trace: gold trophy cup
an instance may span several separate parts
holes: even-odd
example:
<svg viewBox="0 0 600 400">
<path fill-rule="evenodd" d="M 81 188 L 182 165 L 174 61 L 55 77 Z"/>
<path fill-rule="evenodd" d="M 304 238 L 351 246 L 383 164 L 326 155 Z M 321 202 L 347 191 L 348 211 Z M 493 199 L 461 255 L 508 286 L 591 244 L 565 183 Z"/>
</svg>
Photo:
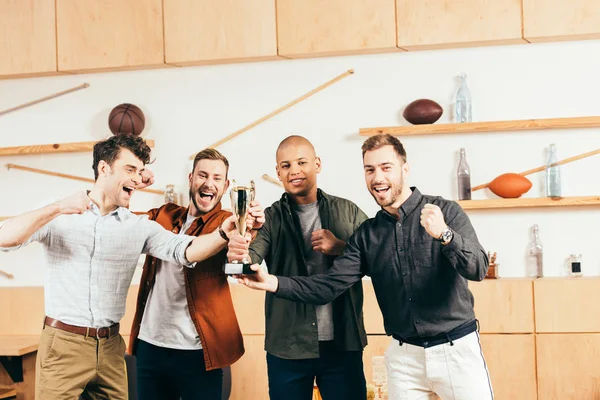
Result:
<svg viewBox="0 0 600 400">
<path fill-rule="evenodd" d="M 247 230 L 247 225 L 246 221 L 250 204 L 255 198 L 255 185 L 253 179 L 248 186 L 244 186 L 236 185 L 235 180 L 232 180 L 232 186 L 230 190 L 231 206 L 231 210 L 235 217 L 235 221 L 238 234 L 244 236 Z M 225 274 L 231 275 L 238 274 L 254 274 L 250 267 L 251 263 L 249 256 L 246 256 L 241 263 L 237 260 L 225 264 L 224 270 Z"/>
</svg>

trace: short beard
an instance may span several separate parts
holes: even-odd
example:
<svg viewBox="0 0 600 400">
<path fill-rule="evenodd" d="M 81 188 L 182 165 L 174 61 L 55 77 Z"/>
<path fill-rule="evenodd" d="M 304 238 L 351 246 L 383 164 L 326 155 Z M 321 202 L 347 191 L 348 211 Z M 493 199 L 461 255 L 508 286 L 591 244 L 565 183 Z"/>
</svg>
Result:
<svg viewBox="0 0 600 400">
<path fill-rule="evenodd" d="M 195 197 L 191 188 L 190 187 L 189 194 L 190 200 L 194 205 L 197 211 L 200 212 L 200 209 L 195 199 Z"/>
<path fill-rule="evenodd" d="M 201 209 L 197 203 L 193 192 L 190 188 L 189 193 L 190 201 L 193 203 L 197 211 L 202 214 L 205 214 L 213 210 L 216 206 L 220 204 L 222 197 L 217 197 L 219 193 L 215 193 L 215 198 L 218 200 L 215 202 L 215 206 L 212 209 L 205 212 Z"/>
<path fill-rule="evenodd" d="M 371 193 L 373 198 L 377 203 L 379 205 L 382 207 L 388 207 L 394 204 L 401 196 L 403 192 L 403 189 L 404 179 L 402 179 L 398 186 L 393 193 L 389 202 L 385 204 L 380 204 L 375 194 Z"/>
</svg>

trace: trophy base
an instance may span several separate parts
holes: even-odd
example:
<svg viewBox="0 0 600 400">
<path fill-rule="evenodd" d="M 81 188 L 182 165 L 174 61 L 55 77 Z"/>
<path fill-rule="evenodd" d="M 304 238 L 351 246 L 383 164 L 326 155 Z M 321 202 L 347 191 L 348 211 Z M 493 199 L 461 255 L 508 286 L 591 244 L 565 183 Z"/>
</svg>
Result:
<svg viewBox="0 0 600 400">
<path fill-rule="evenodd" d="M 252 264 L 232 263 L 226 263 L 224 267 L 224 273 L 227 275 L 234 275 L 251 274 L 255 274 L 257 273 L 250 268 Z"/>
</svg>

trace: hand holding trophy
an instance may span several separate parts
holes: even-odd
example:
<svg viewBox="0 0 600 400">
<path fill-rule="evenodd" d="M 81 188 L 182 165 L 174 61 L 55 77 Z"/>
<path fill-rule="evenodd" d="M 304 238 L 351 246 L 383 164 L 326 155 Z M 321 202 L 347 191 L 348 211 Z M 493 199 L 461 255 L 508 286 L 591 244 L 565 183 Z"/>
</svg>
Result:
<svg viewBox="0 0 600 400">
<path fill-rule="evenodd" d="M 250 207 L 250 203 L 255 200 L 255 185 L 252 179 L 249 186 L 243 186 L 237 185 L 233 179 L 230 191 L 232 213 L 234 214 L 236 223 L 237 233 L 242 236 L 245 237 L 247 230 L 247 223 L 248 211 Z M 228 275 L 251 274 L 257 273 L 251 269 L 251 261 L 249 256 L 247 253 L 240 262 L 236 260 L 225 264 L 224 269 L 224 273 Z"/>
</svg>

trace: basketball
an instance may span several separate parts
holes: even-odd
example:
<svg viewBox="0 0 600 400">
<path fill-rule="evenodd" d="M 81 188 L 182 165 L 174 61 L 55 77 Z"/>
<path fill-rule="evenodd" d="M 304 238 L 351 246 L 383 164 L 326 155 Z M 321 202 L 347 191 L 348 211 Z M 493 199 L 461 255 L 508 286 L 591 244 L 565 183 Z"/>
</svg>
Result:
<svg viewBox="0 0 600 400">
<path fill-rule="evenodd" d="M 108 120 L 109 128 L 113 134 L 132 134 L 136 136 L 141 134 L 145 126 L 145 118 L 143 113 L 140 108 L 132 104 L 124 103 L 115 107 L 111 112 Z"/>
</svg>

